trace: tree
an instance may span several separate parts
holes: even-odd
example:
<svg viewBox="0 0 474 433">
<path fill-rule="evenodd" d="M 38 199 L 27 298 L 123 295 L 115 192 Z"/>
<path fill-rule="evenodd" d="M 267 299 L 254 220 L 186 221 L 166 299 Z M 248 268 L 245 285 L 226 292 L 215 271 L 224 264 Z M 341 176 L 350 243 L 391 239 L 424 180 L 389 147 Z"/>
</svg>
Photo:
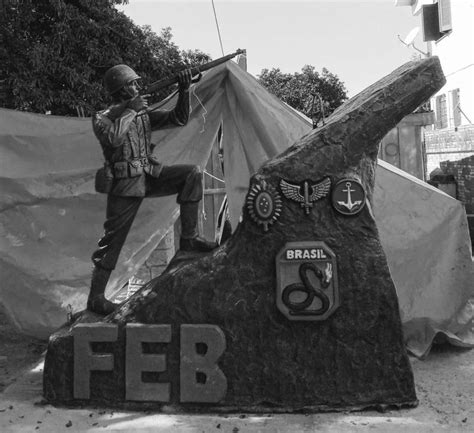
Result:
<svg viewBox="0 0 474 433">
<path fill-rule="evenodd" d="M 279 68 L 267 69 L 263 69 L 261 73 L 258 77 L 259 82 L 271 92 L 292 107 L 314 120 L 321 120 L 332 112 L 347 99 L 347 93 L 344 85 L 336 75 L 323 68 L 320 75 L 313 66 L 307 65 L 302 68 L 302 72 L 291 74 L 281 72 Z"/>
<path fill-rule="evenodd" d="M 206 55 L 198 50 L 183 54 L 172 41 L 171 28 L 163 29 L 160 35 L 155 34 L 149 26 L 138 27 L 124 14 L 116 9 L 116 5 L 127 3 L 127 0 L 46 0 L 36 1 L 22 0 L 12 1 L 0 2 L 0 83 L 3 88 L 0 94 L 0 105 L 9 108 L 43 113 L 49 111 L 53 114 L 66 115 L 89 114 L 103 107 L 109 99 L 102 85 L 103 75 L 108 68 L 119 63 L 129 64 L 142 78 L 144 83 L 149 83 L 170 75 L 183 68 L 192 60 L 206 59 Z M 165 97 L 166 90 L 155 98 Z"/>
</svg>

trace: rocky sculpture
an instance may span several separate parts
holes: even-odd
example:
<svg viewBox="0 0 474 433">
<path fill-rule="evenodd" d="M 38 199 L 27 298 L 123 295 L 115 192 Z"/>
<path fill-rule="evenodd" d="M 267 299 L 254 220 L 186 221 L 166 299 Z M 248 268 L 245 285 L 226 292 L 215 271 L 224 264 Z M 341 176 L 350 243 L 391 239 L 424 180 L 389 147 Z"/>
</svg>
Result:
<svg viewBox="0 0 474 433">
<path fill-rule="evenodd" d="M 99 325 L 77 323 L 60 330 L 50 338 L 44 372 L 44 395 L 50 402 L 71 404 L 88 402 L 116 406 L 137 406 L 158 409 L 165 404 L 181 410 L 280 412 L 357 409 L 378 406 L 413 406 L 417 404 L 412 371 L 404 348 L 397 298 L 373 216 L 372 196 L 379 141 L 389 130 L 441 88 L 445 81 L 438 59 L 433 58 L 407 63 L 348 101 L 328 118 L 325 125 L 312 131 L 280 155 L 264 164 L 251 179 L 242 221 L 230 239 L 214 252 L 186 261 L 174 260 L 162 276 L 150 282 Z"/>
</svg>

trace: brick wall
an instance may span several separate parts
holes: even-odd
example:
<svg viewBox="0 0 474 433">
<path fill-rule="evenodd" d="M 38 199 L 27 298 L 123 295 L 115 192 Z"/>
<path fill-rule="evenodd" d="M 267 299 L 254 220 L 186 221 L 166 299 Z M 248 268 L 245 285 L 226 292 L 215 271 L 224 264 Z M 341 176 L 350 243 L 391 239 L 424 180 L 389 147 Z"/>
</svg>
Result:
<svg viewBox="0 0 474 433">
<path fill-rule="evenodd" d="M 465 204 L 466 212 L 468 216 L 468 222 L 470 235 L 471 239 L 472 249 L 474 252 L 474 155 L 457 161 L 445 161 L 441 162 L 441 168 L 444 173 L 453 175 L 457 183 L 457 198 Z"/>
<path fill-rule="evenodd" d="M 464 125 L 456 128 L 452 128 L 441 130 L 425 130 L 424 137 L 426 156 L 426 168 L 428 176 L 434 170 L 439 167 L 443 161 L 458 161 L 474 154 L 474 125 Z"/>
<path fill-rule="evenodd" d="M 441 168 L 444 173 L 453 175 L 457 183 L 457 198 L 464 203 L 468 214 L 474 214 L 474 155 L 455 161 L 445 161 L 441 162 Z"/>
</svg>

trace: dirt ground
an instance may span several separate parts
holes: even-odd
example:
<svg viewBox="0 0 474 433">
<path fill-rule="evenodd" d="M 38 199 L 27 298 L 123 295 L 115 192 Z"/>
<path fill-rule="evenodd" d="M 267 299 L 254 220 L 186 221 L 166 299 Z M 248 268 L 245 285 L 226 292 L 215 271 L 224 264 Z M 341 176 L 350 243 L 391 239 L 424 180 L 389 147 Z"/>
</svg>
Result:
<svg viewBox="0 0 474 433">
<path fill-rule="evenodd" d="M 150 427 L 163 424 L 162 432 L 244 432 L 356 432 L 368 430 L 379 432 L 398 432 L 402 430 L 406 433 L 435 432 L 474 432 L 474 350 L 457 348 L 447 344 L 435 345 L 426 360 L 411 359 L 414 372 L 419 406 L 413 409 L 395 410 L 379 413 L 374 411 L 305 415 L 276 415 L 270 414 L 258 417 L 249 414 L 212 416 L 190 415 L 174 416 L 169 414 L 131 413 L 121 414 L 111 411 L 89 409 L 71 410 L 52 407 L 42 401 L 41 388 L 41 370 L 36 369 L 36 379 L 27 379 L 42 357 L 48 342 L 26 337 L 18 333 L 11 325 L 4 314 L 0 314 L 0 406 L 0 432 L 45 431 L 51 432 L 76 431 L 158 431 Z M 16 387 L 17 391 L 10 392 Z"/>
<path fill-rule="evenodd" d="M 411 357 L 412 366 L 414 371 L 417 396 L 420 402 L 420 408 L 426 407 L 432 410 L 436 415 L 436 420 L 439 424 L 466 427 L 468 431 L 474 431 L 474 349 L 457 348 L 447 343 L 434 346 L 426 359 L 421 360 Z"/>
<path fill-rule="evenodd" d="M 0 392 L 15 381 L 16 378 L 38 361 L 41 355 L 46 349 L 47 345 L 47 341 L 40 340 L 26 336 L 18 332 L 6 316 L 5 312 L 0 309 Z"/>
</svg>

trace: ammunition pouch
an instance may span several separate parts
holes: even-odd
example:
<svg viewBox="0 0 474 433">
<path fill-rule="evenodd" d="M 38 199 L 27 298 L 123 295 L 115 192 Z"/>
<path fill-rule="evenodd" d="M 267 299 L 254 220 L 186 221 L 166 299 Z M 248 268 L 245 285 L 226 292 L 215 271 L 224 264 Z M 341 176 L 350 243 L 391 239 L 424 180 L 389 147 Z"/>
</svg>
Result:
<svg viewBox="0 0 474 433">
<path fill-rule="evenodd" d="M 144 173 L 144 167 L 149 166 L 148 158 L 139 158 L 128 161 L 115 162 L 113 166 L 113 171 L 115 178 L 119 179 L 130 178 L 138 177 Z"/>
<path fill-rule="evenodd" d="M 105 162 L 103 167 L 99 169 L 96 173 L 95 178 L 95 189 L 98 193 L 102 193 L 107 194 L 111 191 L 114 177 L 111 167 L 109 163 Z"/>
<path fill-rule="evenodd" d="M 143 164 L 142 160 L 137 159 L 129 162 L 129 173 L 131 178 L 139 176 L 143 174 Z"/>
</svg>

